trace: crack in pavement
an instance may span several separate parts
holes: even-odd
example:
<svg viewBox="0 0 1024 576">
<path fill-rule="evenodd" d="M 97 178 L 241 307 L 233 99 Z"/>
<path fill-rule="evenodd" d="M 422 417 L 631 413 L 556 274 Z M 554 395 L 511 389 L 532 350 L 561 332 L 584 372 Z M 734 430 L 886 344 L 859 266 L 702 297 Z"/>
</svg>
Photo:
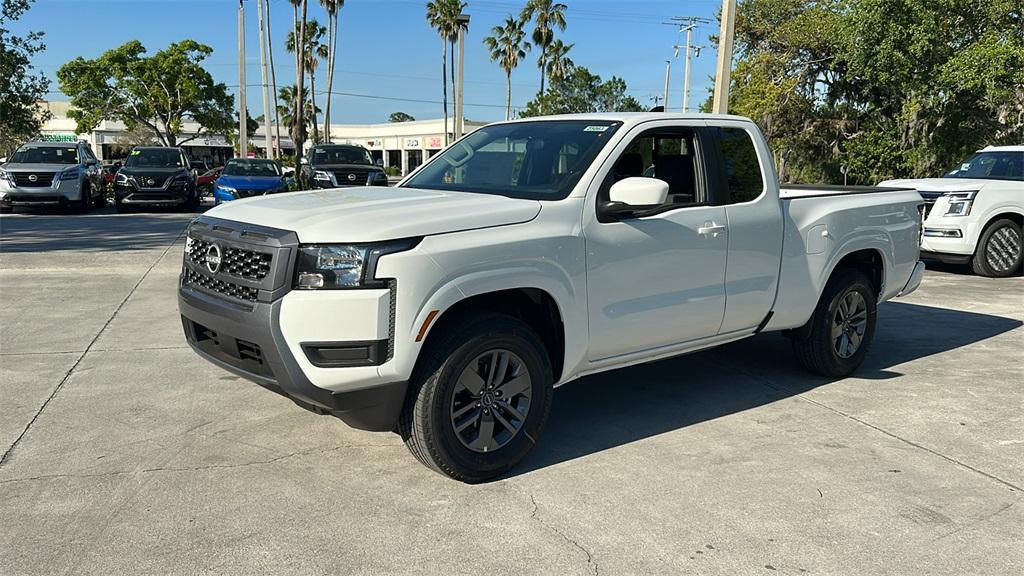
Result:
<svg viewBox="0 0 1024 576">
<path fill-rule="evenodd" d="M 545 528 L 559 536 L 568 543 L 586 555 L 586 561 L 591 568 L 594 576 L 599 576 L 600 570 L 599 566 L 593 558 L 592 553 L 578 542 L 557 528 L 542 519 L 538 515 L 539 507 L 532 492 L 529 496 L 531 504 L 533 508 L 531 512 L 530 519 L 538 522 Z"/>
<path fill-rule="evenodd" d="M 795 397 L 827 410 L 913 447 L 943 459 L 949 462 L 997 482 L 1018 492 L 1024 491 L 1024 487 L 1018 485 L 955 458 L 911 440 L 850 414 L 809 397 L 747 370 L 735 364 L 728 364 L 723 360 L 713 355 L 709 356 L 719 364 L 735 370 L 788 397 Z"/>
<path fill-rule="evenodd" d="M 344 449 L 359 448 L 393 448 L 401 445 L 387 444 L 345 444 L 332 447 L 298 451 L 263 460 L 257 460 L 232 464 L 213 464 L 190 467 L 170 467 L 164 466 L 127 470 L 79 474 L 72 473 L 43 475 L 0 480 L 0 484 L 4 484 L 64 478 L 82 479 L 115 476 L 143 474 L 165 472 L 189 472 L 209 470 L 242 468 L 252 466 L 272 464 L 298 456 L 323 454 Z"/>
<path fill-rule="evenodd" d="M 80 364 L 128 301 L 134 294 L 142 283 L 186 232 L 187 228 L 187 222 L 173 241 L 168 244 L 132 287 L 100 329 L 65 374 L 61 380 L 35 413 L 18 436 L 0 457 L 0 468 L 6 463 L 17 446 L 34 424 L 43 411 L 67 382 Z"/>
</svg>

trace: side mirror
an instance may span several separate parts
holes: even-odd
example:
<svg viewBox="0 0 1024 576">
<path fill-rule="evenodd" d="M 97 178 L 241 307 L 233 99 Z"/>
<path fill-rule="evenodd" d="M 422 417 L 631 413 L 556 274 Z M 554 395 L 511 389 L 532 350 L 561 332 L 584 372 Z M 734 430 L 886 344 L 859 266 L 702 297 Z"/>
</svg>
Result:
<svg viewBox="0 0 1024 576">
<path fill-rule="evenodd" d="M 669 190 L 669 184 L 659 179 L 644 177 L 630 177 L 619 181 L 612 185 L 609 191 L 609 201 L 603 203 L 601 207 L 604 214 L 617 217 L 634 216 L 640 212 L 661 206 L 666 202 Z"/>
<path fill-rule="evenodd" d="M 384 162 L 382 158 L 379 158 L 374 161 L 375 166 L 383 168 L 384 166 Z"/>
<path fill-rule="evenodd" d="M 307 165 L 309 164 L 309 160 L 308 157 L 304 156 L 301 159 L 300 163 L 303 165 Z"/>
</svg>

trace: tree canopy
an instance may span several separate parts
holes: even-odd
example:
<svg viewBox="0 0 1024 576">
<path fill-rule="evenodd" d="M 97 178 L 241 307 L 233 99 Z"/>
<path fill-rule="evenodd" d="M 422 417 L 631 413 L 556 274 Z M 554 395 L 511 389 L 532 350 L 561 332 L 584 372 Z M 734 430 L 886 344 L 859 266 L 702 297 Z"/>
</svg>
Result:
<svg viewBox="0 0 1024 576">
<path fill-rule="evenodd" d="M 34 72 L 30 64 L 31 57 L 45 48 L 42 32 L 30 32 L 23 37 L 16 36 L 7 28 L 8 24 L 19 19 L 29 8 L 32 0 L 3 0 L 0 4 L 0 155 L 4 155 L 38 132 L 46 117 L 36 103 L 43 98 L 49 86 L 49 81 L 41 74 Z"/>
<path fill-rule="evenodd" d="M 550 85 L 546 91 L 527 104 L 519 117 L 530 117 L 545 114 L 563 114 L 576 113 L 644 111 L 643 106 L 633 97 L 626 94 L 627 85 L 623 79 L 614 76 L 609 80 L 605 81 L 598 75 L 591 73 L 587 68 L 579 66 L 570 66 L 560 77 L 551 77 Z"/>
<path fill-rule="evenodd" d="M 415 121 L 414 117 L 407 113 L 399 111 L 391 113 L 389 117 L 388 121 L 392 123 L 399 123 L 406 122 Z"/>
<path fill-rule="evenodd" d="M 981 3 L 958 0 L 747 0 L 739 3 L 736 28 L 737 58 L 732 75 L 730 112 L 754 118 L 768 136 L 784 179 L 800 181 L 841 181 L 840 169 L 847 166 L 851 182 L 871 184 L 886 178 L 935 175 L 984 145 L 1024 141 L 1024 21 L 1018 0 L 987 0 Z"/>
<path fill-rule="evenodd" d="M 165 145 L 178 145 L 183 121 L 188 117 L 201 125 L 200 134 L 231 134 L 234 129 L 234 99 L 223 83 L 215 83 L 210 73 L 201 64 L 212 52 L 211 47 L 187 39 L 147 57 L 145 47 L 138 41 L 132 41 L 110 50 L 92 61 L 79 57 L 59 68 L 57 75 L 62 92 L 69 96 L 73 107 L 68 116 L 77 121 L 79 133 L 93 130 L 103 119 L 123 121 L 129 130 L 140 124 L 150 129 L 158 140 Z"/>
</svg>

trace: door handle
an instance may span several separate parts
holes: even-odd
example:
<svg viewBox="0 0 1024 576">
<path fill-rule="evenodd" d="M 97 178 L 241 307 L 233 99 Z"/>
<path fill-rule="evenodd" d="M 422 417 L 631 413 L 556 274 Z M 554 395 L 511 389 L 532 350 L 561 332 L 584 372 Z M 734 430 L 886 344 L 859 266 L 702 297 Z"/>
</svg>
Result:
<svg viewBox="0 0 1024 576">
<path fill-rule="evenodd" d="M 710 234 L 713 237 L 717 237 L 718 234 L 726 231 L 727 227 L 724 225 L 719 225 L 713 222 L 706 222 L 704 226 L 698 228 L 698 232 L 700 235 L 707 236 Z"/>
</svg>

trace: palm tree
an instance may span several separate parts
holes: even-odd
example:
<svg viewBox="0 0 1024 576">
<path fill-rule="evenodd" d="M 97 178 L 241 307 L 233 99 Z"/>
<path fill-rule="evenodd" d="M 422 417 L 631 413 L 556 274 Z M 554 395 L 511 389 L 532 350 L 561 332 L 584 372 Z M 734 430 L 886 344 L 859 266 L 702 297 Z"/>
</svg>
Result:
<svg viewBox="0 0 1024 576">
<path fill-rule="evenodd" d="M 564 79 L 570 70 L 574 65 L 573 61 L 568 57 L 568 53 L 574 46 L 574 44 L 565 44 L 560 40 L 556 40 L 549 46 L 548 65 L 548 78 L 554 83 Z"/>
<path fill-rule="evenodd" d="M 446 0 L 445 11 L 445 23 L 448 31 L 450 58 L 451 63 L 449 68 L 452 94 L 454 99 L 456 96 L 456 66 L 455 53 L 458 36 L 460 30 L 464 31 L 468 29 L 468 24 L 464 22 L 459 22 L 459 17 L 468 4 L 459 0 Z"/>
<path fill-rule="evenodd" d="M 508 15 L 504 25 L 492 27 L 492 36 L 485 37 L 484 41 L 489 50 L 491 61 L 498 62 L 506 76 L 506 101 L 505 120 L 509 120 L 511 112 L 511 78 L 512 72 L 519 64 L 521 59 L 525 58 L 531 47 L 530 43 L 523 41 L 526 35 L 525 28 L 525 23 Z"/>
<path fill-rule="evenodd" d="M 337 48 L 339 11 L 344 7 L 344 0 L 320 0 L 320 2 L 327 12 L 328 16 L 328 40 L 330 55 L 328 59 L 327 93 L 325 105 L 324 120 L 324 128 L 325 142 L 331 143 L 330 132 L 330 123 L 331 101 L 333 94 L 333 82 Z"/>
<path fill-rule="evenodd" d="M 315 106 L 316 99 L 315 90 L 315 71 L 321 59 L 326 59 L 330 56 L 329 47 L 321 41 L 328 30 L 316 20 L 311 20 L 305 25 L 306 35 L 303 43 L 304 51 L 304 67 L 309 76 L 311 98 Z M 290 34 L 286 40 L 286 50 L 294 54 L 297 49 L 294 35 Z M 314 143 L 319 143 L 319 138 L 318 126 L 315 116 L 312 125 Z"/>
<path fill-rule="evenodd" d="M 550 47 L 554 40 L 555 27 L 563 31 L 566 27 L 565 12 L 567 8 L 566 4 L 549 0 L 528 0 L 526 5 L 520 13 L 520 19 L 525 23 L 535 19 L 535 27 L 532 33 L 532 38 L 534 45 L 540 48 L 538 65 L 541 71 L 541 84 L 540 95 L 544 93 L 547 69 L 550 53 Z"/>
<path fill-rule="evenodd" d="M 293 108 L 292 114 L 295 119 L 295 127 L 293 137 L 293 142 L 295 146 L 295 168 L 297 176 L 301 174 L 301 166 L 305 136 L 305 116 L 302 112 L 304 96 L 305 64 L 306 60 L 303 56 L 306 52 L 304 42 L 306 36 L 307 12 L 308 4 L 307 0 L 290 0 L 293 6 L 293 29 L 290 36 L 293 40 L 298 38 L 300 45 L 294 51 L 296 62 L 296 88 L 294 93 Z M 300 186 L 302 184 L 300 176 Z"/>
<path fill-rule="evenodd" d="M 442 75 L 443 107 L 445 122 L 445 145 L 449 143 L 448 120 L 448 48 L 450 44 L 453 48 L 456 40 L 459 26 L 457 17 L 467 5 L 459 0 L 432 0 L 426 4 L 426 17 L 430 26 L 440 34 L 442 50 Z M 454 52 L 452 58 L 452 89 L 454 93 Z"/>
</svg>

